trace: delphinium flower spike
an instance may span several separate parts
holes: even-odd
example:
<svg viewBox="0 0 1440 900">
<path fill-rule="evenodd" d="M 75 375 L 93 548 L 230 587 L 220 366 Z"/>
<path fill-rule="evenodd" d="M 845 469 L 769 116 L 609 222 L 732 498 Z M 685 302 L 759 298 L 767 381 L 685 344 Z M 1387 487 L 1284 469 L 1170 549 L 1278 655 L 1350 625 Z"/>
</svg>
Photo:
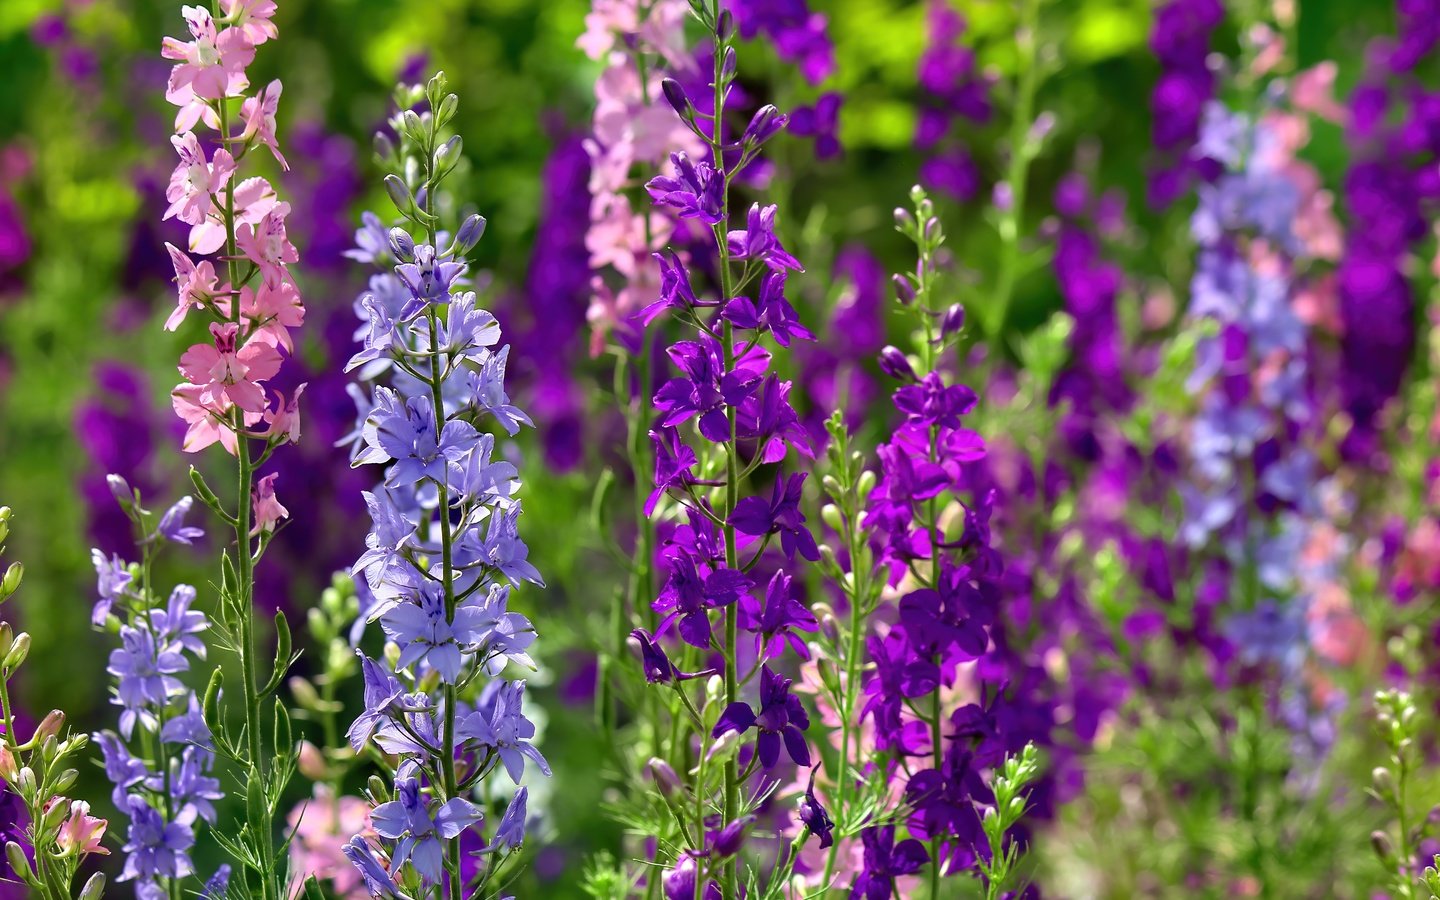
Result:
<svg viewBox="0 0 1440 900">
<path fill-rule="evenodd" d="M 206 659 L 205 635 L 211 625 L 203 613 L 191 607 L 197 597 L 194 587 L 181 584 L 165 595 L 150 582 L 156 559 L 170 544 L 189 544 L 203 536 L 202 530 L 185 522 L 193 500 L 184 496 L 158 517 L 143 506 L 141 496 L 118 475 L 109 475 L 111 491 L 132 526 L 140 559 L 133 563 L 92 550 L 97 582 L 92 624 L 118 636 L 120 646 L 111 652 L 107 670 L 115 680 L 113 703 L 120 708 L 118 728 L 93 735 L 101 750 L 107 777 L 114 783 L 113 803 L 130 821 L 122 881 L 133 880 L 139 897 L 178 897 L 193 889 L 185 884 L 196 873 L 190 857 L 198 828 L 216 825 L 215 802 L 222 798 L 219 779 L 213 777 L 214 745 L 196 693 L 182 681 L 193 661 Z"/>
<path fill-rule="evenodd" d="M 399 759 L 391 787 L 374 777 L 369 791 L 373 837 L 356 834 L 345 850 L 373 896 L 488 897 L 515 872 L 526 823 L 526 770 L 550 773 L 523 705 L 525 682 L 511 677 L 513 669 L 535 668 L 527 652 L 536 635 L 528 619 L 508 609 L 512 589 L 526 583 L 544 586 L 519 535 L 519 477 L 515 466 L 496 457 L 496 443 L 531 422 L 507 397 L 501 327 L 468 287 L 466 256 L 481 238 L 486 220 L 472 213 L 450 237 L 441 230 L 436 200 L 443 180 L 461 160 L 462 139 L 444 136 L 459 102 L 439 72 L 426 85 L 400 88 L 394 127 L 400 145 L 381 139 L 381 161 L 394 170 L 384 181 L 404 223 L 387 231 L 379 218 L 367 213 L 357 256 L 393 267 L 375 278 L 358 305 L 364 320 L 362 347 L 349 364 L 369 380 L 390 376 L 364 399 L 354 458 L 355 465 L 385 464 L 385 479 L 364 496 L 374 525 L 354 569 L 367 602 L 366 617 L 384 631 L 387 649 L 382 659 L 361 658 L 365 707 L 347 732 L 357 754 L 372 744 Z M 470 799 L 502 769 L 517 791 L 482 850 L 462 860 L 462 836 L 479 837 L 485 826 L 484 812 Z"/>
<path fill-rule="evenodd" d="M 165 195 L 170 204 L 164 215 L 191 225 L 186 249 L 167 245 L 177 280 L 176 308 L 165 324 L 168 331 L 184 327 L 194 312 L 207 320 L 209 337 L 185 351 L 178 365 L 186 380 L 172 391 L 172 407 L 187 426 L 183 450 L 194 453 L 218 442 L 235 460 L 235 492 L 228 507 L 192 467 L 198 497 L 234 530 L 233 548 L 224 554 L 217 633 L 234 652 L 244 709 L 243 739 L 223 726 L 218 710 L 206 710 L 218 752 L 230 761 L 238 792 L 247 795 L 245 827 L 223 841 L 235 859 L 237 884 L 260 900 L 280 900 L 288 890 L 276 848 L 275 823 L 282 793 L 295 764 L 286 711 L 269 699 L 291 661 L 289 629 L 283 613 L 276 613 L 277 652 L 266 676 L 254 614 L 254 570 L 279 522 L 289 514 L 276 494 L 274 473 L 257 480 L 257 473 L 276 448 L 299 438 L 299 388 L 288 398 L 269 386 L 295 344 L 291 332 L 305 319 L 299 291 L 288 269 L 298 256 L 285 231 L 290 207 L 263 176 L 244 177 L 244 167 L 256 163 L 256 153 L 288 167 L 276 141 L 276 116 L 282 87 L 277 80 L 253 92 L 246 71 L 259 46 L 277 37 L 274 1 L 220 0 L 213 13 L 199 6 L 182 7 L 190 39 L 165 38 L 162 54 L 174 62 L 165 96 L 178 110 L 171 142 L 180 158 Z"/>
<path fill-rule="evenodd" d="M 908 355 L 891 346 L 881 353 L 882 369 L 902 383 L 892 398 L 903 421 L 889 441 L 878 448 L 879 476 L 862 521 L 890 586 L 899 594 L 896 621 L 869 634 L 866 644 L 873 668 L 864 681 L 862 716 L 873 725 L 880 776 L 903 783 L 902 839 L 896 844 L 895 825 L 876 820 L 862 835 L 867 853 L 854 890 L 871 899 L 891 896 L 898 877 L 926 872 L 930 896 L 940 896 L 940 878 L 976 870 L 983 809 L 996 801 L 985 772 L 997 768 L 1007 754 L 1021 752 L 995 720 L 1006 677 L 1002 665 L 974 666 L 972 701 L 950 709 L 941 694 L 955 687 L 961 668 L 988 656 L 997 619 L 1002 559 L 989 542 L 994 494 L 972 490 L 973 467 L 985 457 L 985 440 L 963 423 L 980 398 L 945 372 L 944 363 L 964 324 L 963 307 L 938 305 L 936 255 L 946 236 L 924 189 L 912 189 L 914 211 L 896 210 L 897 227 L 917 246 L 919 259 L 914 271 L 895 276 L 898 299 L 913 321 L 914 352 Z"/>
<path fill-rule="evenodd" d="M 740 896 L 757 876 L 742 880 L 738 861 L 781 771 L 814 764 L 805 735 L 810 717 L 784 672 L 785 659 L 818 624 L 798 596 L 797 568 L 820 556 L 801 509 L 806 475 L 777 470 L 790 453 L 813 456 L 809 437 L 788 400 L 791 385 L 768 371 L 773 350 L 812 338 L 785 296 L 786 278 L 803 269 L 776 234 L 777 207 L 752 204 L 742 218 L 730 209 L 733 183 L 788 120 L 771 105 L 758 110 L 742 133 L 727 134 L 722 114 L 736 82 L 735 25 L 720 3 L 691 4 L 714 43 L 711 78 L 703 96 L 692 96 L 674 80 L 664 82 L 665 100 L 707 150 L 704 156 L 673 155 L 670 170 L 646 184 L 655 205 L 694 221 L 706 240 L 691 253 L 712 256 L 714 267 L 703 270 L 671 249 L 655 255 L 662 275 L 659 296 L 643 313 L 651 329 L 673 320 L 695 333 L 665 350 L 676 371 L 654 394 L 655 489 L 646 510 L 659 519 L 678 519 L 660 549 L 665 578 L 652 605 L 659 622 L 633 632 L 654 697 L 671 714 L 672 728 L 658 728 L 651 768 L 665 809 L 657 863 L 667 868 L 661 880 L 666 897 Z M 777 847 L 777 864 L 764 876 L 773 890 L 786 883 L 807 831 Z M 745 496 L 746 480 L 761 472 L 773 487 Z M 808 820 L 823 833 L 823 811 L 813 810 Z M 706 671 L 716 672 L 702 691 L 695 688 Z M 706 290 L 704 271 L 715 272 Z"/>
<path fill-rule="evenodd" d="M 27 822 L 6 823 L 0 834 L 22 835 L 27 845 L 9 839 L 4 846 L 9 872 L 40 897 L 98 900 L 104 892 L 107 877 L 97 871 L 85 881 L 77 896 L 72 886 L 87 855 L 110 853 L 102 844 L 108 822 L 90 814 L 90 803 L 65 796 L 75 785 L 80 773 L 75 764 L 89 743 L 87 734 L 64 735 L 65 715 L 60 709 L 49 712 L 26 741 L 19 740 L 9 684 L 27 659 L 31 642 L 29 633 L 16 634 L 9 622 L 0 621 L 0 797 L 13 792 L 23 805 Z M 11 562 L 0 577 L 0 607 L 10 600 L 19 588 L 25 571 L 21 562 Z M 12 512 L 9 507 L 0 507 L 0 553 L 9 534 Z"/>
</svg>

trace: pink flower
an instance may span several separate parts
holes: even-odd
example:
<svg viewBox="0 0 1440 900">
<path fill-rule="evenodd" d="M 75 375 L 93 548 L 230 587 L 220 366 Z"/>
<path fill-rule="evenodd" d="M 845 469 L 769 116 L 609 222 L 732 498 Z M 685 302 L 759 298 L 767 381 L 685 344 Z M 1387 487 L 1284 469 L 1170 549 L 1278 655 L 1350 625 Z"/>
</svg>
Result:
<svg viewBox="0 0 1440 900">
<path fill-rule="evenodd" d="M 182 446 L 184 452 L 193 453 L 202 450 L 218 441 L 231 456 L 237 454 L 237 438 L 230 415 L 233 408 L 231 404 L 216 404 L 204 401 L 201 396 L 202 386 L 188 383 L 177 386 L 172 391 L 172 409 L 187 425 L 187 430 Z M 247 420 L 259 421 L 259 414 L 245 413 Z"/>
<path fill-rule="evenodd" d="M 358 870 L 343 854 L 343 850 L 352 835 L 370 832 L 369 807 L 361 798 L 350 796 L 335 797 L 326 785 L 316 785 L 314 799 L 297 804 L 287 819 L 295 837 L 289 847 L 297 884 L 310 875 L 329 882 L 333 893 L 344 900 L 368 900 L 370 895 L 365 889 Z"/>
<path fill-rule="evenodd" d="M 262 282 L 258 289 L 243 288 L 240 295 L 241 313 L 251 324 L 251 338 L 293 352 L 293 346 L 289 330 L 303 324 L 305 312 L 298 290 L 292 281 L 284 281 L 273 287 Z"/>
<path fill-rule="evenodd" d="M 222 0 L 221 7 L 225 15 L 225 21 L 240 31 L 245 40 L 253 47 L 278 36 L 278 29 L 271 20 L 277 8 L 275 0 Z"/>
<path fill-rule="evenodd" d="M 218 291 L 218 280 L 210 261 L 204 259 L 197 265 L 186 254 L 167 242 L 165 246 L 171 258 L 176 275 L 178 300 L 176 308 L 166 320 L 165 327 L 166 331 L 174 331 L 184 319 L 190 307 L 203 308 L 213 302 Z"/>
<path fill-rule="evenodd" d="M 226 29 L 218 33 L 210 13 L 202 7 L 186 6 L 182 10 L 193 40 L 187 43 L 167 36 L 162 43 L 163 58 L 181 61 L 172 70 L 166 92 L 166 101 L 183 108 L 191 108 L 197 100 L 218 100 L 238 94 L 247 88 L 249 83 L 244 70 L 254 58 L 254 46 L 246 37 L 243 29 Z"/>
<path fill-rule="evenodd" d="M 280 80 L 274 80 L 259 94 L 245 99 L 242 104 L 240 114 L 245 123 L 245 128 L 240 139 L 247 143 L 255 141 L 269 148 L 275 158 L 285 170 L 289 169 L 288 163 L 279 151 L 275 133 L 278 101 L 282 91 L 282 86 Z"/>
<path fill-rule="evenodd" d="M 194 384 L 200 386 L 200 403 L 217 408 L 229 402 L 246 411 L 262 414 L 266 407 L 265 394 L 259 383 L 276 374 L 283 359 L 273 346 L 263 341 L 250 341 L 237 348 L 238 326 L 233 323 L 212 323 L 210 329 L 214 343 L 193 345 L 181 356 L 179 370 Z"/>
<path fill-rule="evenodd" d="M 260 222 L 279 201 L 274 189 L 264 178 L 254 177 L 243 181 L 233 189 L 236 225 L 254 225 Z M 217 252 L 226 243 L 227 233 L 221 210 L 226 198 L 222 195 L 212 207 L 203 222 L 193 227 L 189 236 L 190 250 L 201 255 Z"/>
<path fill-rule="evenodd" d="M 228 185 L 235 168 L 235 163 L 230 153 L 223 149 L 217 150 L 212 161 L 208 161 L 194 133 L 188 131 L 184 134 L 172 136 L 171 141 L 181 160 L 172 174 L 165 197 L 171 204 L 164 215 L 164 219 L 175 217 L 191 225 L 200 225 L 214 209 L 214 197 Z"/>
<path fill-rule="evenodd" d="M 279 473 L 272 473 L 260 479 L 255 485 L 252 491 L 252 504 L 254 525 L 250 533 L 252 536 L 273 531 L 280 520 L 289 516 L 288 510 L 280 504 L 275 494 L 274 485 Z"/>
<path fill-rule="evenodd" d="M 89 802 L 75 801 L 71 804 L 69 816 L 61 826 L 56 841 L 62 851 L 68 855 L 73 853 L 109 855 L 109 851 L 101 843 L 108 823 L 106 819 L 91 816 Z"/>
<path fill-rule="evenodd" d="M 296 389 L 292 398 L 287 403 L 284 393 L 277 390 L 277 405 L 272 409 L 266 409 L 263 420 L 268 427 L 258 435 L 272 441 L 279 438 L 279 443 L 297 443 L 301 434 L 301 422 L 299 412 L 299 402 L 306 386 L 303 382 Z"/>
<path fill-rule="evenodd" d="M 287 202 L 278 202 L 254 225 L 238 225 L 236 231 L 236 243 L 243 255 L 258 266 L 266 285 L 276 287 L 286 280 L 285 265 L 299 260 L 296 249 L 288 240 L 284 220 L 291 210 Z"/>
</svg>

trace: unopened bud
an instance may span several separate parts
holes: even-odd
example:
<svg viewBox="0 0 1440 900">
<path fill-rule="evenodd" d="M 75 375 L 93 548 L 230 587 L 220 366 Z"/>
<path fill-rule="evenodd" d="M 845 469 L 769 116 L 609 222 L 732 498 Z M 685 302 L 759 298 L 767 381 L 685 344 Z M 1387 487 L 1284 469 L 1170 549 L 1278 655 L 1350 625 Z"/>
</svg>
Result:
<svg viewBox="0 0 1440 900">
<path fill-rule="evenodd" d="M 103 892 L 106 885 L 106 876 L 102 872 L 97 872 L 86 882 L 78 900 L 98 900 L 103 896 Z"/>
<path fill-rule="evenodd" d="M 31 887 L 39 887 L 24 851 L 19 844 L 13 841 L 7 841 L 5 845 L 5 854 L 9 865 L 12 871 Z"/>
<path fill-rule="evenodd" d="M 948 308 L 942 320 L 941 333 L 942 339 L 947 338 L 963 329 L 966 317 L 964 307 L 957 302 Z"/>
<path fill-rule="evenodd" d="M 828 527 L 837 532 L 841 531 L 843 527 L 843 520 L 839 509 L 833 504 L 826 503 L 821 510 L 821 516 L 822 520 Z"/>
<path fill-rule="evenodd" d="M 408 263 L 413 262 L 415 245 L 413 237 L 406 229 L 399 227 L 392 227 L 388 233 L 388 241 L 391 252 L 400 261 Z"/>
<path fill-rule="evenodd" d="M 383 181 L 387 194 L 396 208 L 403 212 L 409 211 L 413 205 L 413 200 L 409 189 L 398 176 L 392 174 L 385 176 Z"/>
<path fill-rule="evenodd" d="M 42 816 L 42 829 L 47 833 L 57 829 L 62 822 L 68 817 L 70 810 L 70 799 L 58 796 L 50 799 L 45 806 Z"/>
<path fill-rule="evenodd" d="M 1383 797 L 1388 797 L 1393 796 L 1395 784 L 1393 775 L 1388 769 L 1381 767 L 1376 767 L 1372 772 L 1372 783 L 1376 791 Z"/>
<path fill-rule="evenodd" d="M 1387 834 L 1379 829 L 1371 833 L 1370 838 L 1371 845 L 1374 852 L 1381 861 L 1387 864 L 1393 859 L 1393 853 L 1391 843 Z"/>
<path fill-rule="evenodd" d="M 665 78 L 661 84 L 663 96 L 681 118 L 687 121 L 693 121 L 695 114 L 695 109 L 680 83 L 672 78 Z"/>
<path fill-rule="evenodd" d="M 9 783 L 14 783 L 18 777 L 19 768 L 17 760 L 6 745 L 0 744 L 0 778 Z"/>
<path fill-rule="evenodd" d="M 122 507 L 128 510 L 134 502 L 133 490 L 125 478 L 118 474 L 111 473 L 106 476 L 107 485 L 112 495 Z"/>
<path fill-rule="evenodd" d="M 742 140 L 747 146 L 758 146 L 768 140 L 784 127 L 788 121 L 788 117 L 779 113 L 778 109 L 772 104 L 767 104 L 756 111 L 746 128 Z"/>
<path fill-rule="evenodd" d="M 477 214 L 472 214 L 465 219 L 458 232 L 455 242 L 455 255 L 465 255 L 478 244 L 486 229 L 487 219 Z"/>
<path fill-rule="evenodd" d="M 875 472 L 868 469 L 862 472 L 857 482 L 857 488 L 858 494 L 862 497 L 868 496 L 874 488 L 877 480 Z"/>
<path fill-rule="evenodd" d="M 666 761 L 657 757 L 651 757 L 647 764 L 648 770 L 657 787 L 663 796 L 672 797 L 682 792 L 684 787 L 673 767 Z"/>
<path fill-rule="evenodd" d="M 298 768 L 307 778 L 317 782 L 324 781 L 329 775 L 328 767 L 322 751 L 308 740 L 302 740 L 299 745 L 298 760 Z"/>
<path fill-rule="evenodd" d="M 19 587 L 24 575 L 24 568 L 23 563 L 16 561 L 9 566 L 0 582 L 0 599 L 8 597 L 14 593 Z"/>
<path fill-rule="evenodd" d="M 30 634 L 23 632 L 14 638 L 13 644 L 0 663 L 0 667 L 7 672 L 13 672 L 21 666 L 28 656 L 31 643 Z"/>
<path fill-rule="evenodd" d="M 903 305 L 910 305 L 916 298 L 916 291 L 914 283 L 909 276 L 902 274 L 896 274 L 892 277 L 892 281 L 898 301 Z"/>
<path fill-rule="evenodd" d="M 879 354 L 879 363 L 881 370 L 892 377 L 904 382 L 913 382 L 919 379 L 905 354 L 894 346 L 886 345 Z"/>
<path fill-rule="evenodd" d="M 729 9 L 725 9 L 720 14 L 717 21 L 716 30 L 716 36 L 722 42 L 729 40 L 734 34 L 735 30 L 734 21 L 734 17 Z"/>
<path fill-rule="evenodd" d="M 35 743 L 39 744 L 58 735 L 65 722 L 65 714 L 60 710 L 56 709 L 48 713 L 36 728 L 31 740 Z"/>
</svg>

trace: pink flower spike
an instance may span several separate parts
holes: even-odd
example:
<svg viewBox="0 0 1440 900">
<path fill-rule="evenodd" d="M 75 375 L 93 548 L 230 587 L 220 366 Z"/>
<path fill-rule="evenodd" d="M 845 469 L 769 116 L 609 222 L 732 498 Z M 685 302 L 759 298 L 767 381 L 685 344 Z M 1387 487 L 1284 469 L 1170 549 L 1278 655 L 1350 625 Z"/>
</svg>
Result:
<svg viewBox="0 0 1440 900">
<path fill-rule="evenodd" d="M 79 853 L 108 855 L 109 851 L 101 843 L 108 823 L 106 819 L 91 816 L 89 802 L 75 801 L 71 804 L 69 816 L 61 826 L 56 839 L 58 845 L 65 854 Z"/>
<path fill-rule="evenodd" d="M 202 7 L 187 6 L 181 8 L 193 40 L 187 43 L 167 36 L 162 43 L 162 56 L 180 62 L 172 71 L 166 91 L 166 101 L 183 108 L 189 106 L 197 100 L 219 100 L 242 93 L 250 85 L 244 71 L 254 57 L 254 48 L 241 29 L 226 29 L 218 33 L 210 13 Z"/>
<path fill-rule="evenodd" d="M 256 484 L 252 492 L 252 504 L 254 525 L 250 533 L 251 536 L 272 532 L 280 520 L 289 516 L 288 510 L 280 504 L 275 494 L 274 485 L 279 473 L 272 473 L 260 479 Z"/>
<path fill-rule="evenodd" d="M 240 140 L 248 143 L 255 141 L 267 147 L 285 171 L 289 169 L 288 163 L 278 149 L 276 138 L 276 115 L 283 84 L 278 80 L 274 80 L 260 93 L 243 101 L 240 114 L 246 126 Z"/>
<path fill-rule="evenodd" d="M 266 406 L 265 395 L 260 383 L 278 373 L 283 358 L 274 347 L 262 341 L 250 341 L 237 349 L 238 326 L 234 323 L 211 323 L 210 330 L 214 340 L 213 344 L 195 344 L 181 356 L 179 370 L 194 384 L 200 386 L 199 400 L 204 406 L 219 408 L 232 404 L 249 413 L 263 413 Z"/>
<path fill-rule="evenodd" d="M 245 257 L 255 263 L 260 270 L 265 284 L 272 287 L 278 286 L 286 280 L 285 265 L 299 260 L 296 249 L 288 240 L 284 221 L 291 209 L 287 202 L 276 203 L 255 225 L 239 225 L 236 230 L 237 245 Z"/>
<path fill-rule="evenodd" d="M 293 352 L 293 346 L 289 330 L 303 325 L 305 313 L 298 290 L 293 283 L 287 280 L 273 287 L 262 283 L 258 290 L 243 288 L 241 294 L 241 313 L 251 324 L 251 341 L 257 340 Z"/>
<path fill-rule="evenodd" d="M 164 214 L 164 219 L 175 217 L 193 226 L 202 225 L 208 216 L 216 213 L 214 197 L 229 184 L 235 168 L 235 163 L 230 153 L 223 149 L 217 150 L 212 161 L 207 161 L 198 139 L 192 131 L 181 135 L 172 136 L 171 141 L 181 160 L 172 174 L 166 193 L 171 205 Z"/>
<path fill-rule="evenodd" d="M 297 387 L 293 396 L 287 404 L 284 393 L 276 390 L 277 404 L 273 409 L 267 409 L 263 416 L 267 427 L 258 435 L 272 441 L 279 437 L 278 443 L 296 443 L 300 439 L 301 429 L 299 406 L 306 384 L 302 383 Z"/>
<path fill-rule="evenodd" d="M 167 242 L 165 246 L 170 256 L 176 275 L 178 301 L 175 309 L 166 320 L 165 330 L 174 331 L 184 319 L 189 309 L 193 307 L 202 309 L 213 302 L 218 291 L 218 280 L 210 261 L 204 260 L 197 265 L 186 254 Z"/>
<path fill-rule="evenodd" d="M 224 21 L 240 31 L 248 43 L 253 47 L 278 36 L 278 29 L 271 19 L 278 8 L 274 0 L 222 0 L 221 7 L 225 14 Z"/>
</svg>

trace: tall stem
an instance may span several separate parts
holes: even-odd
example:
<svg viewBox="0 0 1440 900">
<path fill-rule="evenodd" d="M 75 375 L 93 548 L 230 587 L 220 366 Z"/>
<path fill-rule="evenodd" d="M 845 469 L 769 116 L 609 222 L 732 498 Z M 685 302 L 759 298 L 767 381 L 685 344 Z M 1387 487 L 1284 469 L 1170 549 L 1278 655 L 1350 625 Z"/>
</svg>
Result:
<svg viewBox="0 0 1440 900">
<path fill-rule="evenodd" d="M 723 42 L 717 41 L 712 63 L 713 116 L 710 145 L 716 177 L 721 178 L 721 198 L 720 221 L 712 227 L 718 256 L 720 307 L 724 308 L 730 298 L 732 289 L 728 244 L 729 198 L 729 174 L 725 170 L 723 143 L 724 92 L 722 75 L 724 55 Z M 725 444 L 726 472 L 723 527 L 726 567 L 732 569 L 738 568 L 736 531 L 729 521 L 739 500 L 740 475 L 736 408 L 727 404 L 728 439 Z M 725 608 L 724 619 L 725 646 L 724 686 L 726 707 L 738 701 L 737 645 L 738 631 L 738 612 L 733 602 Z M 725 767 L 723 803 L 723 821 L 728 824 L 735 819 L 739 805 L 739 769 L 737 756 L 732 755 Z M 722 331 L 722 349 L 725 372 L 731 371 L 735 361 L 733 325 L 726 319 Z M 739 862 L 732 856 L 725 864 L 723 873 L 724 897 L 735 897 Z M 716 0 L 712 13 L 717 23 L 721 12 L 721 3 Z M 703 822 L 696 825 L 703 830 Z"/>
<path fill-rule="evenodd" d="M 453 624 L 456 607 L 453 575 L 453 532 L 449 511 L 448 468 L 437 486 L 439 492 L 438 516 L 440 521 L 442 580 L 447 625 Z M 455 763 L 456 691 L 453 682 L 444 685 L 441 773 L 443 791 L 447 800 L 456 796 L 457 784 Z M 436 442 L 440 443 L 445 420 L 442 384 L 444 375 L 438 337 L 438 315 L 433 304 L 426 310 L 430 341 L 430 384 Z M 433 249 L 436 245 L 437 235 L 434 212 L 435 174 L 434 159 L 438 138 L 433 117 L 426 145 L 425 216 L 427 242 Z M 450 900 L 462 900 L 463 892 L 460 871 L 461 850 L 459 835 L 447 842 L 446 849 Z M 448 366 L 448 357 L 444 357 L 444 366 Z"/>
<path fill-rule="evenodd" d="M 241 664 L 249 763 L 248 782 L 257 779 L 268 794 L 268 775 L 262 766 L 263 756 L 260 717 L 260 701 L 256 671 L 258 651 L 253 608 L 253 563 L 250 533 L 252 480 L 254 475 L 243 411 L 237 409 L 232 412 L 235 417 L 237 467 L 237 504 L 235 529 L 237 590 L 235 602 L 241 629 L 241 640 L 238 649 Z M 242 321 L 238 292 L 239 285 L 235 231 L 234 183 L 226 192 L 223 214 L 226 234 L 225 259 L 228 286 L 231 291 L 231 320 L 238 328 Z M 260 880 L 262 900 L 278 900 L 278 889 L 273 883 L 269 860 L 273 859 L 271 825 L 268 819 L 248 823 L 266 861 Z M 222 98 L 217 104 L 222 144 L 229 153 L 232 143 L 230 134 L 228 102 Z"/>
</svg>

